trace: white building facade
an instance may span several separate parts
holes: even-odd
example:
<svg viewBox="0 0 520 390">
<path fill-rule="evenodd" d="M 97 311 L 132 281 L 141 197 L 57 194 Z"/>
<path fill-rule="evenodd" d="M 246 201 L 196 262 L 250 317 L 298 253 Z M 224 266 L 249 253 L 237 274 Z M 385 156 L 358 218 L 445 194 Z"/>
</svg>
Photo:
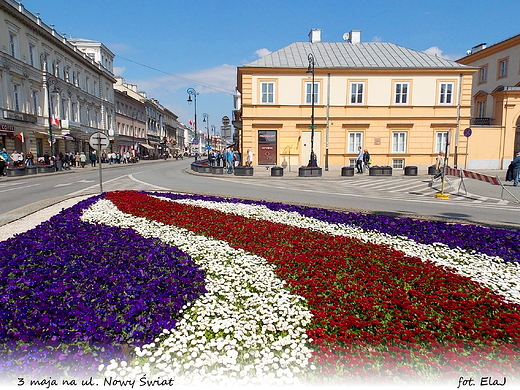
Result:
<svg viewBox="0 0 520 390">
<path fill-rule="evenodd" d="M 0 147 L 4 147 L 10 152 L 17 150 L 26 153 L 30 151 L 37 156 L 45 154 L 56 154 L 67 151 L 89 151 L 89 136 L 96 131 L 110 132 L 114 130 L 115 120 L 113 61 L 114 55 L 101 43 L 92 41 L 67 39 L 42 21 L 38 16 L 27 11 L 22 4 L 11 0 L 1 0 L 0 8 Z"/>
</svg>

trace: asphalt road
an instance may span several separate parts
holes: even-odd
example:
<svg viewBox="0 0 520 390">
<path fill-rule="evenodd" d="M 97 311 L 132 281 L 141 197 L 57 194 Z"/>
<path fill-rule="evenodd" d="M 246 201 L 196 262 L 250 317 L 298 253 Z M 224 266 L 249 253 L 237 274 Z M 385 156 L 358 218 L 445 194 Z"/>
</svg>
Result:
<svg viewBox="0 0 520 390">
<path fill-rule="evenodd" d="M 320 178 L 298 178 L 296 168 L 286 169 L 283 177 L 271 177 L 270 172 L 261 167 L 255 167 L 254 177 L 240 177 L 232 175 L 201 175 L 190 170 L 191 159 L 160 161 L 142 161 L 136 164 L 102 165 L 102 191 L 127 190 L 152 190 L 196 193 L 303 204 L 343 210 L 378 212 L 394 215 L 418 216 L 428 218 L 437 218 L 458 222 L 472 222 L 518 228 L 520 213 L 520 188 L 513 188 L 508 182 L 504 188 L 476 180 L 452 178 L 444 183 L 444 192 L 450 199 L 439 199 L 434 196 L 441 190 L 441 182 L 437 181 L 430 187 L 431 178 L 426 174 L 410 177 L 396 171 L 391 177 L 360 175 L 352 177 L 342 177 L 339 170 L 327 172 Z M 0 226 L 8 223 L 61 200 L 81 195 L 100 193 L 99 168 L 88 167 L 53 173 L 0 179 Z M 503 175 L 503 171 L 491 173 Z"/>
</svg>

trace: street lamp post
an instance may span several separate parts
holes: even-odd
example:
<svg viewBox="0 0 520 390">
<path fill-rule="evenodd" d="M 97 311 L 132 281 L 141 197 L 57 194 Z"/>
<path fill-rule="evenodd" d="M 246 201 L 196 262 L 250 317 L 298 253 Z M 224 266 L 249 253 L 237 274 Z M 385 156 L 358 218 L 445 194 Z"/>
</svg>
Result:
<svg viewBox="0 0 520 390">
<path fill-rule="evenodd" d="M 194 120 L 195 134 L 196 138 L 198 136 L 197 129 L 197 96 L 199 93 L 193 88 L 189 88 L 188 87 L 187 92 L 189 96 L 187 101 L 190 105 L 193 101 L 194 103 Z M 201 151 L 200 149 L 201 145 L 200 138 L 199 140 L 199 152 Z M 192 98 L 193 95 L 193 100 Z"/>
<path fill-rule="evenodd" d="M 308 66 L 307 73 L 312 75 L 311 100 L 311 149 L 309 162 L 308 167 L 317 167 L 317 158 L 314 152 L 314 135 L 315 129 L 314 120 L 315 98 L 315 62 L 313 54 L 309 52 L 308 57 L 309 64 Z"/>
<path fill-rule="evenodd" d="M 55 78 L 50 76 L 47 72 L 45 75 L 46 77 L 45 81 L 47 92 L 48 120 L 49 132 L 50 146 L 52 156 L 57 156 L 56 150 L 55 141 L 53 134 L 52 127 L 52 100 L 50 90 L 50 84 L 52 83 L 54 87 L 53 92 L 56 92 L 56 87 L 55 85 L 57 81 Z"/>
<path fill-rule="evenodd" d="M 206 113 L 203 113 L 203 121 L 206 125 L 207 135 L 207 146 L 208 144 L 211 148 L 210 135 L 209 117 L 210 116 Z M 209 154 L 209 150 L 211 149 L 208 149 L 208 156 Z"/>
</svg>

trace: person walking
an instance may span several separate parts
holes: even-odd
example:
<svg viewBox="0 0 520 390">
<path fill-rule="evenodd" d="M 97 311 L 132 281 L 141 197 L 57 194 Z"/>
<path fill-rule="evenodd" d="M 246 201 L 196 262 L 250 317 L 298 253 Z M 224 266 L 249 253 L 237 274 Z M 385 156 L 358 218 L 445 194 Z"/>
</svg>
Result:
<svg viewBox="0 0 520 390">
<path fill-rule="evenodd" d="M 93 151 L 90 155 L 90 162 L 92 167 L 96 167 L 96 155 Z"/>
<path fill-rule="evenodd" d="M 85 153 L 83 152 L 81 152 L 80 156 L 79 160 L 80 158 L 80 163 L 82 168 L 85 168 L 86 163 L 87 159 Z"/>
<path fill-rule="evenodd" d="M 251 165 L 252 167 L 253 157 L 253 152 L 249 149 L 247 150 L 246 161 L 246 166 L 250 167 Z"/>
<path fill-rule="evenodd" d="M 10 161 L 10 157 L 6 149 L 5 148 L 1 148 L 3 149 L 0 152 L 0 157 L 2 158 L 3 162 L 2 168 L 0 171 L 0 175 L 5 176 L 7 175 L 6 170 L 6 169 L 8 166 Z"/>
<path fill-rule="evenodd" d="M 364 149 L 363 158 L 363 164 L 365 169 L 366 169 L 368 173 L 370 168 L 371 162 L 371 156 L 367 149 Z"/>
<path fill-rule="evenodd" d="M 520 170 L 520 151 L 516 152 L 515 157 L 512 162 L 513 176 L 513 182 L 514 182 L 513 186 L 518 187 L 519 182 Z"/>
<path fill-rule="evenodd" d="M 228 174 L 232 174 L 234 169 L 234 153 L 232 149 L 233 148 L 229 148 L 226 154 L 226 158 L 228 167 Z"/>
<path fill-rule="evenodd" d="M 358 154 L 356 162 L 357 173 L 360 174 L 364 173 L 363 172 L 363 151 L 361 146 L 359 146 L 358 149 Z"/>
</svg>

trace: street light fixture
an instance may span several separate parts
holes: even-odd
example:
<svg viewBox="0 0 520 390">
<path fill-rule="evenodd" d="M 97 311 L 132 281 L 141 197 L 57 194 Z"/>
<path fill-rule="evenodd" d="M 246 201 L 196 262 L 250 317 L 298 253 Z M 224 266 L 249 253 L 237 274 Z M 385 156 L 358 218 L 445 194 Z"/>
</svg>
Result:
<svg viewBox="0 0 520 390">
<path fill-rule="evenodd" d="M 314 135 L 315 129 L 314 120 L 315 98 L 315 60 L 313 54 L 309 52 L 308 57 L 309 64 L 308 66 L 307 73 L 312 75 L 311 100 L 311 149 L 309 162 L 308 167 L 317 167 L 317 158 L 314 152 Z"/>
<path fill-rule="evenodd" d="M 188 87 L 187 92 L 189 96 L 187 101 L 190 105 L 193 101 L 194 103 L 194 118 L 195 136 L 198 137 L 197 128 L 197 95 L 199 95 L 199 93 L 193 88 L 189 88 Z M 199 154 L 201 151 L 201 143 L 199 139 Z M 193 95 L 193 100 L 192 98 Z"/>
<path fill-rule="evenodd" d="M 57 81 L 56 77 L 52 77 L 47 73 L 45 73 L 46 78 L 45 81 L 47 91 L 48 121 L 49 131 L 50 147 L 52 156 L 57 156 L 56 145 L 55 137 L 53 136 L 52 125 L 53 125 L 52 118 L 52 101 L 50 87 L 51 82 L 53 86 L 53 92 L 59 92 L 59 91 L 56 85 Z"/>
<path fill-rule="evenodd" d="M 203 121 L 206 125 L 207 133 L 207 146 L 208 144 L 211 148 L 210 136 L 210 133 L 209 128 L 210 130 L 209 121 L 209 116 L 207 113 L 203 113 Z M 208 153 L 209 155 L 209 150 L 211 149 L 208 149 Z"/>
</svg>

